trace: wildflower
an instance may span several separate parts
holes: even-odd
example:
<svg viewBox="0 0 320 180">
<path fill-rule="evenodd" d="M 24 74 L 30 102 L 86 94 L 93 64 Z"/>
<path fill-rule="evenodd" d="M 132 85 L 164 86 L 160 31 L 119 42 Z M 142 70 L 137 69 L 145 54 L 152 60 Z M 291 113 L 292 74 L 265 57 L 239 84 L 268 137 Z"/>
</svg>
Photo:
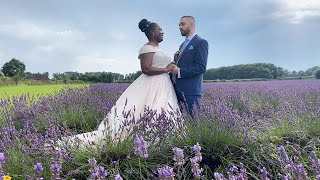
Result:
<svg viewBox="0 0 320 180">
<path fill-rule="evenodd" d="M 108 175 L 108 173 L 106 169 L 102 166 L 99 166 L 98 169 L 98 178 L 103 178 Z"/>
<path fill-rule="evenodd" d="M 95 180 L 95 179 L 100 180 L 105 179 L 105 178 L 108 174 L 108 172 L 103 166 L 99 166 L 97 165 L 97 161 L 93 158 L 88 160 L 90 166 L 91 166 L 90 170 L 91 174 L 90 179 Z"/>
<path fill-rule="evenodd" d="M 197 144 L 192 147 L 191 148 L 192 153 L 196 154 L 195 155 L 194 161 L 200 162 L 201 160 L 202 162 L 202 155 L 200 151 L 201 151 L 201 148 L 198 142 L 197 143 Z"/>
<path fill-rule="evenodd" d="M 173 168 L 169 167 L 171 166 L 166 166 L 161 168 L 160 169 L 159 167 L 157 171 L 160 179 L 163 180 L 171 180 L 174 176 Z"/>
<path fill-rule="evenodd" d="M 309 156 L 309 160 L 311 164 L 311 169 L 313 170 L 318 174 L 320 174 L 320 160 L 318 157 L 317 159 L 316 152 L 313 150 L 311 153 L 310 158 Z"/>
<path fill-rule="evenodd" d="M 62 169 L 62 167 L 61 162 L 57 161 L 56 161 L 52 163 L 50 167 L 51 172 L 52 176 L 52 179 L 60 179 L 60 173 Z"/>
<path fill-rule="evenodd" d="M 182 149 L 175 147 L 173 149 L 174 155 L 173 160 L 175 161 L 174 165 L 179 166 L 183 166 L 181 165 L 185 164 L 184 155 L 184 153 Z"/>
<path fill-rule="evenodd" d="M 36 163 L 38 164 L 34 165 L 34 170 L 37 172 L 41 172 L 42 174 L 43 168 L 43 167 L 41 163 Z"/>
<path fill-rule="evenodd" d="M 11 180 L 12 178 L 13 177 L 6 175 L 8 176 L 4 176 L 3 175 L 2 180 Z"/>
<path fill-rule="evenodd" d="M 148 156 L 147 148 L 149 147 L 148 142 L 144 140 L 145 139 L 141 136 L 136 135 L 136 137 L 134 141 L 134 150 L 135 150 L 134 154 L 142 158 L 147 158 Z"/>
<path fill-rule="evenodd" d="M 278 153 L 280 157 L 280 160 L 284 163 L 282 164 L 288 165 L 286 164 L 291 164 L 291 160 L 290 160 L 286 151 L 284 147 L 282 146 L 281 145 L 278 149 Z"/>
<path fill-rule="evenodd" d="M 5 157 L 4 153 L 0 153 L 0 164 L 4 164 L 5 162 Z"/>
<path fill-rule="evenodd" d="M 114 177 L 114 180 L 123 180 L 123 179 L 120 175 L 119 173 L 115 175 L 117 176 Z"/>
<path fill-rule="evenodd" d="M 201 147 L 197 141 L 197 144 L 192 147 L 191 148 L 192 152 L 196 153 L 200 153 L 201 149 Z"/>
<path fill-rule="evenodd" d="M 266 169 L 267 168 L 263 167 L 260 169 L 260 179 L 263 180 L 270 180 L 268 176 L 269 174 Z"/>
<path fill-rule="evenodd" d="M 38 164 L 34 165 L 34 170 L 36 175 L 35 179 L 39 180 L 43 180 L 42 174 L 43 170 L 43 167 L 41 163 L 36 163 Z"/>
<path fill-rule="evenodd" d="M 200 153 L 201 148 L 198 142 L 197 143 L 197 144 L 192 147 L 191 146 L 191 150 L 194 154 L 195 152 L 195 157 L 191 158 L 190 159 L 191 164 L 192 168 L 191 170 L 193 174 L 193 176 L 198 178 L 201 177 L 201 174 L 203 170 L 202 167 L 201 169 L 199 164 L 202 160 L 202 156 L 201 151 Z"/>
<path fill-rule="evenodd" d="M 0 153 L 0 175 L 4 174 L 3 173 L 3 169 L 2 169 L 5 163 L 5 157 L 4 153 Z"/>
<path fill-rule="evenodd" d="M 215 180 L 226 180 L 226 179 L 223 174 L 216 172 L 214 174 Z"/>
</svg>

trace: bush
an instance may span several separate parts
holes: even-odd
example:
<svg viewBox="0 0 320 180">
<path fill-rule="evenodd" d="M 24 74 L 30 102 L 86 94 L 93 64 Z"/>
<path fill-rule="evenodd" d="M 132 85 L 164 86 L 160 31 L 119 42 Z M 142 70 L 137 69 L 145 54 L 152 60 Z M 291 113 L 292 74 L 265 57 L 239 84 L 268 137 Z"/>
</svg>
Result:
<svg viewBox="0 0 320 180">
<path fill-rule="evenodd" d="M 320 79 L 320 70 L 317 70 L 315 74 L 316 79 Z"/>
</svg>

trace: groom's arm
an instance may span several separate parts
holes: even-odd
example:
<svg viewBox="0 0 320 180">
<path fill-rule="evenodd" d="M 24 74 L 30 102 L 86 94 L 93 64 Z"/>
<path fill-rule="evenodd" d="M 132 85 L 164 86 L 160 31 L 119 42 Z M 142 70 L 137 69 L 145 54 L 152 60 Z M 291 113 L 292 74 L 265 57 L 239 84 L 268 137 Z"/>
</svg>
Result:
<svg viewBox="0 0 320 180">
<path fill-rule="evenodd" d="M 194 65 L 191 66 L 187 68 L 180 68 L 180 76 L 177 78 L 191 78 L 199 75 L 205 73 L 207 64 L 208 54 L 208 43 L 206 40 L 202 40 L 199 44 L 197 48 L 197 52 L 195 53 L 198 55 L 194 58 L 196 58 Z"/>
</svg>

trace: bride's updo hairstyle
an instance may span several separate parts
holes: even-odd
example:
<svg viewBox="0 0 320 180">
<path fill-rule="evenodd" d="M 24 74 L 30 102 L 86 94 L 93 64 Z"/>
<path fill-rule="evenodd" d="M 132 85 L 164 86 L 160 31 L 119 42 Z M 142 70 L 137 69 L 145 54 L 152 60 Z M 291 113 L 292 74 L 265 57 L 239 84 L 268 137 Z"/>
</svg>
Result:
<svg viewBox="0 0 320 180">
<path fill-rule="evenodd" d="M 139 23 L 139 29 L 143 32 L 144 32 L 148 39 L 150 39 L 151 36 L 152 38 L 152 31 L 157 25 L 156 23 L 148 21 L 147 19 L 142 19 Z"/>
</svg>

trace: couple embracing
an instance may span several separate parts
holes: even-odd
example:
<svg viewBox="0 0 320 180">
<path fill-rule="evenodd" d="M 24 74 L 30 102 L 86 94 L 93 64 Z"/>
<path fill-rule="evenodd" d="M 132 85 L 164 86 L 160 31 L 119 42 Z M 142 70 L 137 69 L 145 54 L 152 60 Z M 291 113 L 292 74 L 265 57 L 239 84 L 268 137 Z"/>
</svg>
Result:
<svg viewBox="0 0 320 180">
<path fill-rule="evenodd" d="M 159 113 L 164 112 L 169 113 L 180 109 L 179 103 L 182 107 L 186 107 L 191 117 L 194 117 L 194 108 L 201 108 L 199 103 L 203 90 L 203 75 L 206 70 L 208 54 L 208 42 L 196 34 L 195 29 L 195 19 L 191 16 L 184 16 L 180 19 L 179 28 L 181 35 L 186 37 L 184 42 L 180 45 L 179 50 L 174 55 L 173 61 L 159 46 L 163 39 L 164 34 L 159 24 L 143 19 L 139 22 L 139 29 L 148 37 L 148 42 L 140 49 L 138 57 L 140 60 L 141 69 L 143 73 L 124 91 L 103 121 L 99 124 L 98 130 L 72 136 L 87 143 L 92 142 L 96 144 L 104 140 L 106 136 L 110 136 L 114 139 L 120 128 L 124 126 L 126 120 L 122 115 L 124 111 L 131 111 L 133 116 L 137 119 L 144 114 L 146 107 Z M 106 133 L 111 131 L 111 134 Z"/>
</svg>

